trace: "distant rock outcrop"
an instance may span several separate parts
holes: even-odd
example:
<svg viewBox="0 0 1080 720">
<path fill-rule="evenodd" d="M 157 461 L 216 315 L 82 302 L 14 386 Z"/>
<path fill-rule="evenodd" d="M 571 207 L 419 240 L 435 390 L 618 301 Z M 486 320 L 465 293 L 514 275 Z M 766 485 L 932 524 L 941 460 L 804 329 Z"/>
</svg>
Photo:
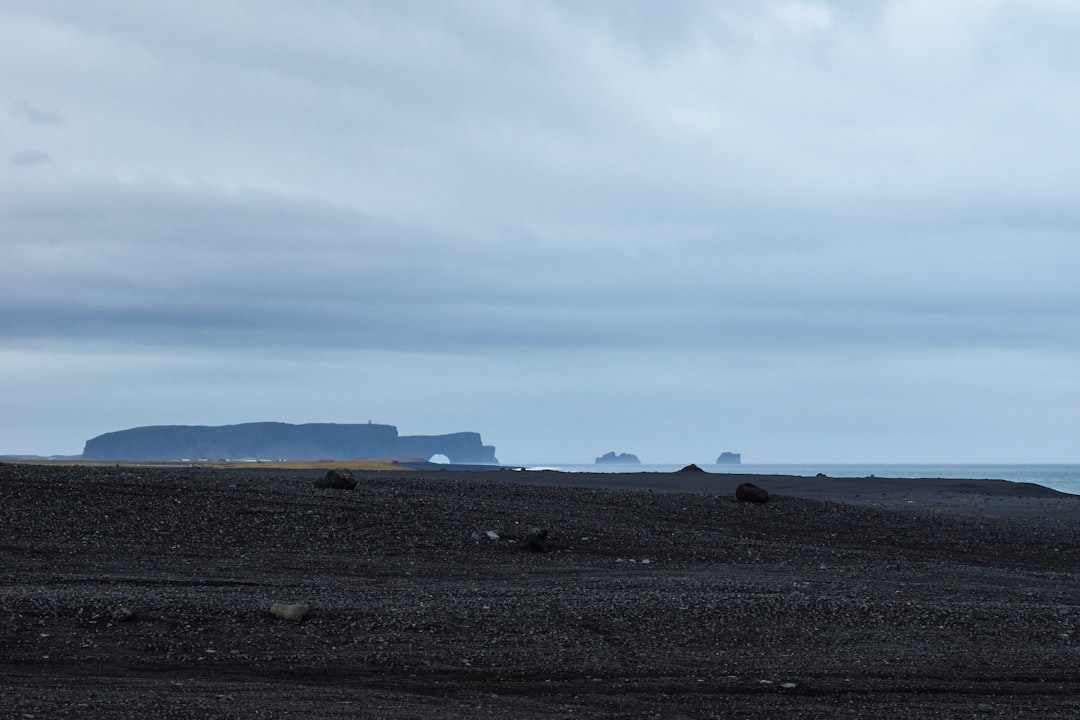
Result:
<svg viewBox="0 0 1080 720">
<path fill-rule="evenodd" d="M 427 459 L 437 454 L 445 455 L 453 464 L 497 464 L 494 447 L 484 445 L 478 432 L 465 432 L 432 436 L 399 436 L 396 426 L 373 424 L 339 424 L 323 423 L 294 425 L 274 421 L 222 426 L 156 426 L 140 427 L 103 434 L 86 442 L 82 458 L 88 460 L 164 460 L 181 458 L 194 459 L 345 460 L 364 458 L 392 458 L 415 457 Z"/>
<path fill-rule="evenodd" d="M 595 464 L 641 464 L 637 456 L 629 453 L 624 453 L 616 454 L 613 450 L 595 459 Z"/>
<path fill-rule="evenodd" d="M 741 454 L 732 452 L 722 452 L 716 461 L 716 464 L 741 464 Z"/>
</svg>

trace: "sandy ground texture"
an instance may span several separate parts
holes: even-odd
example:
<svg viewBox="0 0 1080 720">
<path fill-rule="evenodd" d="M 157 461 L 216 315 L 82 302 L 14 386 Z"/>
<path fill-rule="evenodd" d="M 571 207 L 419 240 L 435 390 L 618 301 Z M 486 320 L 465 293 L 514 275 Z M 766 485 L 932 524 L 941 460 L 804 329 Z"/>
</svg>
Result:
<svg viewBox="0 0 1080 720">
<path fill-rule="evenodd" d="M 0 464 L 0 717 L 13 718 L 781 718 L 1080 718 L 1080 499 L 1029 485 L 978 481 L 799 478 L 645 474 L 624 476 L 457 472 L 358 474 L 355 490 L 314 488 L 319 472 L 190 468 L 50 467 Z M 733 487 L 746 479 L 774 492 L 765 506 L 736 502 Z M 302 620 L 272 615 L 274 604 L 310 606 Z"/>
</svg>

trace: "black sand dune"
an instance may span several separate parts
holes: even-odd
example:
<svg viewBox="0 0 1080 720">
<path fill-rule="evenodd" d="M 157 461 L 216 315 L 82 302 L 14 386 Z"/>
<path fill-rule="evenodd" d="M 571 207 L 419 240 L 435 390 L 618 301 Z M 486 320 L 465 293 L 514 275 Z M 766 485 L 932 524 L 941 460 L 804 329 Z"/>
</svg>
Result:
<svg viewBox="0 0 1080 720">
<path fill-rule="evenodd" d="M 1080 623 L 1080 499 L 1031 485 L 984 481 L 800 478 L 724 475 L 481 473 L 359 474 L 356 490 L 316 490 L 312 472 L 0 466 L 0 708 L 13 718 L 562 718 L 852 718 L 881 717 L 1074 718 L 1080 715 L 1080 647 L 1074 637 Z M 737 503 L 732 490 L 746 479 L 774 493 L 767 505 Z M 273 603 L 310 605 L 304 620 L 285 620 L 268 613 Z"/>
</svg>

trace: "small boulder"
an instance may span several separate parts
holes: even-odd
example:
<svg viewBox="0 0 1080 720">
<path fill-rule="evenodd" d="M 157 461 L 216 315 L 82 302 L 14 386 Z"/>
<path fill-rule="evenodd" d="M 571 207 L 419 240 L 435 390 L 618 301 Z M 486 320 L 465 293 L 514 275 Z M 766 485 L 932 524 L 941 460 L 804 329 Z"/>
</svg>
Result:
<svg viewBox="0 0 1080 720">
<path fill-rule="evenodd" d="M 119 607 L 113 613 L 113 620 L 117 622 L 129 622 L 134 620 L 138 617 L 136 612 L 127 607 Z"/>
<path fill-rule="evenodd" d="M 292 621 L 299 621 L 305 618 L 310 611 L 310 606 L 306 604 L 288 604 L 276 603 L 271 605 L 269 612 L 276 617 Z"/>
<path fill-rule="evenodd" d="M 323 477 L 314 479 L 313 482 L 314 487 L 322 489 L 328 488 L 353 490 L 356 486 L 357 482 L 349 472 L 343 470 L 331 469 Z"/>
<path fill-rule="evenodd" d="M 736 488 L 735 495 L 737 500 L 743 502 L 750 502 L 759 504 L 763 504 L 769 502 L 769 493 L 765 490 L 751 483 L 742 483 Z"/>
<path fill-rule="evenodd" d="M 678 472 L 705 472 L 704 470 L 695 464 L 691 464 L 680 469 Z"/>
<path fill-rule="evenodd" d="M 525 551 L 545 553 L 550 550 L 550 542 L 548 530 L 541 528 L 531 528 L 526 535 L 521 546 Z"/>
</svg>

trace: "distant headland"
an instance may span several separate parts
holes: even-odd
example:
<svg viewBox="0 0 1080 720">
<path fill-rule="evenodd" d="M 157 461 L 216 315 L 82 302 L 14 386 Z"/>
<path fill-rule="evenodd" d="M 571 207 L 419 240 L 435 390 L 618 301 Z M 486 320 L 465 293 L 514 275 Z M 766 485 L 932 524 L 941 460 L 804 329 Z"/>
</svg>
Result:
<svg viewBox="0 0 1080 720">
<path fill-rule="evenodd" d="M 146 426 L 106 433 L 86 441 L 82 456 L 86 460 L 248 459 L 299 460 L 347 460 L 363 458 L 417 458 L 428 460 L 437 455 L 443 455 L 455 464 L 497 464 L 494 446 L 484 445 L 478 432 L 465 432 L 427 436 L 401 436 L 394 425 L 316 423 L 296 425 L 278 422 L 255 422 L 221 426 Z"/>
</svg>

